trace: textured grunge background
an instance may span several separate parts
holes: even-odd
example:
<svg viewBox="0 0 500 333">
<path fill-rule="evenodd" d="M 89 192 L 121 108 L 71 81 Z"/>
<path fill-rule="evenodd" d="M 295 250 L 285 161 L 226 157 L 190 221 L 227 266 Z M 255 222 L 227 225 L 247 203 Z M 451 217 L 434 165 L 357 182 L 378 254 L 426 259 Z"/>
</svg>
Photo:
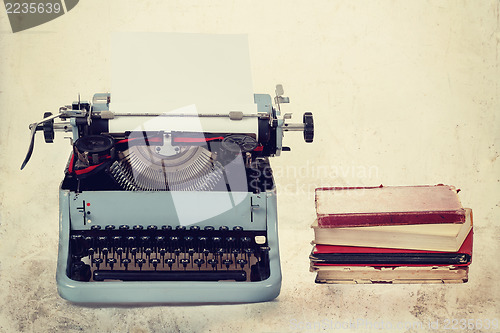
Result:
<svg viewBox="0 0 500 333">
<path fill-rule="evenodd" d="M 5 11 L 0 13 L 0 332 L 88 331 L 109 332 L 282 332 L 334 330 L 328 323 L 359 324 L 339 331 L 373 332 L 369 322 L 400 323 L 395 332 L 425 332 L 429 329 L 403 324 L 437 322 L 442 325 L 446 319 L 500 319 L 499 251 L 500 190 L 499 49 L 499 1 L 276 1 L 104 1 L 87 0 L 53 21 L 13 35 Z M 39 135 L 32 159 L 24 171 L 18 170 L 28 147 L 28 124 L 40 119 L 44 111 L 57 111 L 59 106 L 76 100 L 79 92 L 84 99 L 90 99 L 93 93 L 110 91 L 110 33 L 116 31 L 156 31 L 209 33 L 245 33 L 249 36 L 254 92 L 273 94 L 275 83 L 282 83 L 292 103 L 285 110 L 294 113 L 297 121 L 304 110 L 314 112 L 317 133 L 314 144 L 306 145 L 298 133 L 287 133 L 284 143 L 293 150 L 272 160 L 279 192 L 279 228 L 283 278 L 282 293 L 274 302 L 224 306 L 84 307 L 71 304 L 57 296 L 55 281 L 58 234 L 58 188 L 71 147 L 60 133 L 53 144 L 45 144 Z M 313 188 L 321 185 L 348 186 L 435 184 L 450 184 L 460 188 L 461 203 L 474 210 L 475 250 L 468 284 L 458 285 L 314 285 L 314 275 L 307 270 L 312 232 L 309 227 L 314 217 Z"/>
</svg>

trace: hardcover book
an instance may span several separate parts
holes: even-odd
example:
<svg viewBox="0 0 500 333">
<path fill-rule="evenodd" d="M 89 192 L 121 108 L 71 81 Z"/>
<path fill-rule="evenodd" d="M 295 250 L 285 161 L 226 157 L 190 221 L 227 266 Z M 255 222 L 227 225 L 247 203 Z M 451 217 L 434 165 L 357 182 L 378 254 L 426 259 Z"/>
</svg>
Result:
<svg viewBox="0 0 500 333">
<path fill-rule="evenodd" d="M 411 265 L 439 265 L 443 266 L 450 265 L 469 265 L 472 259 L 473 237 L 473 230 L 471 230 L 460 248 L 457 252 L 430 251 L 403 249 L 364 247 L 333 245 L 316 245 L 311 252 L 310 259 L 312 265 Z"/>
<path fill-rule="evenodd" d="M 319 268 L 312 267 L 311 271 L 317 271 L 316 283 L 343 284 L 365 284 L 378 283 L 411 284 L 416 283 L 420 284 L 427 283 L 464 283 L 468 281 L 468 266 L 424 266 L 404 267 L 400 266 L 394 267 L 352 266 L 327 266 Z"/>
<path fill-rule="evenodd" d="M 458 197 L 456 187 L 444 185 L 434 186 L 366 187 L 351 187 L 347 188 L 333 187 L 316 188 L 315 193 L 315 200 L 318 224 L 321 228 L 398 225 L 417 224 L 459 224 L 465 222 L 465 211 Z"/>
<path fill-rule="evenodd" d="M 425 223 L 410 225 L 391 225 L 360 227 L 324 228 L 319 226 L 317 219 L 312 226 L 315 235 L 314 244 L 352 246 L 386 248 L 407 249 L 430 251 L 436 251 L 457 252 L 460 248 L 472 228 L 472 209 L 466 209 L 466 218 L 464 223 L 451 223 L 431 224 Z"/>
</svg>

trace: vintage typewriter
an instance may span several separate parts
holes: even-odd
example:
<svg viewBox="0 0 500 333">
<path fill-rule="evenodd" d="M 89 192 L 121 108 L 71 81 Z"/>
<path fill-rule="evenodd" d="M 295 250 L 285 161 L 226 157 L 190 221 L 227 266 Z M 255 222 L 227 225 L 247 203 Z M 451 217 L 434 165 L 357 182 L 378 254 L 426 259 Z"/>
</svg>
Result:
<svg viewBox="0 0 500 333">
<path fill-rule="evenodd" d="M 135 114 L 109 111 L 111 94 L 95 94 L 91 102 L 77 102 L 60 108 L 59 114 L 44 113 L 44 119 L 31 125 L 31 143 L 21 170 L 32 156 L 36 131 L 42 131 L 46 142 L 52 142 L 56 131 L 71 132 L 72 150 L 60 188 L 60 227 L 58 264 L 56 277 L 59 294 L 64 298 L 74 302 L 107 303 L 237 302 L 253 302 L 271 300 L 280 293 L 281 275 L 278 246 L 276 190 L 268 158 L 290 149 L 281 145 L 284 131 L 303 131 L 305 142 L 313 142 L 313 114 L 305 112 L 302 123 L 289 125 L 290 114 L 281 114 L 279 104 L 289 101 L 278 84 L 274 105 L 270 95 L 255 94 L 256 114 L 246 114 L 237 110 L 212 114 L 185 114 L 181 113 Z M 167 129 L 139 130 L 135 127 L 121 132 L 112 132 L 110 124 L 119 119 L 139 119 L 157 123 L 163 121 L 179 124 L 195 120 L 203 125 L 203 132 Z M 243 121 L 255 123 L 256 133 L 232 132 L 231 127 Z M 221 127 L 206 125 L 224 120 L 229 125 Z"/>
</svg>

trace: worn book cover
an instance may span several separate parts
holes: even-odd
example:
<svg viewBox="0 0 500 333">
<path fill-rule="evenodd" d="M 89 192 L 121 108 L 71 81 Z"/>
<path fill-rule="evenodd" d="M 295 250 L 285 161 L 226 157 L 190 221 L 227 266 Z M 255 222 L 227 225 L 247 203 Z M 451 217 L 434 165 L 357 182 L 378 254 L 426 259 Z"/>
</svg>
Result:
<svg viewBox="0 0 500 333">
<path fill-rule="evenodd" d="M 460 224 L 452 223 L 430 224 L 396 225 L 357 227 L 325 228 L 320 227 L 317 220 L 313 223 L 312 227 L 314 231 L 314 244 L 353 246 L 387 248 L 454 252 L 458 251 L 472 228 L 473 222 L 472 209 L 466 208 L 466 221 Z"/>
<path fill-rule="evenodd" d="M 462 206 L 455 187 L 441 184 L 432 186 L 408 186 L 386 187 L 382 186 L 376 187 L 324 187 L 315 189 L 315 200 L 318 225 L 323 228 L 394 225 L 452 223 L 463 223 L 465 219 L 465 211 Z"/>
<path fill-rule="evenodd" d="M 316 245 L 313 249 L 310 256 L 311 263 L 315 265 L 319 264 L 323 265 L 342 265 L 346 264 L 359 265 L 368 264 L 373 265 L 377 264 L 384 265 L 405 265 L 409 264 L 420 265 L 469 265 L 472 259 L 473 239 L 473 230 L 471 230 L 460 248 L 457 252 L 431 251 L 404 249 L 347 246 L 335 245 Z"/>
<path fill-rule="evenodd" d="M 468 276 L 469 266 L 425 266 L 403 267 L 375 267 L 367 266 L 363 267 L 357 266 L 329 266 L 320 268 L 311 268 L 312 271 L 317 271 L 316 283 L 339 284 L 373 284 L 377 283 L 402 284 L 427 284 L 436 283 L 440 284 L 445 283 L 464 283 L 468 281 Z"/>
</svg>

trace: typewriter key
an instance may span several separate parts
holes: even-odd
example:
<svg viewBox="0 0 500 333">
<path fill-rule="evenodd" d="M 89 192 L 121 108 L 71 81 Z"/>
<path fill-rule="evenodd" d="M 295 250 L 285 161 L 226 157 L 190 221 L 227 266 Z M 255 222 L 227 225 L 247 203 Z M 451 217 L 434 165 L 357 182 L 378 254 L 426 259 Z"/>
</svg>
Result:
<svg viewBox="0 0 500 333">
<path fill-rule="evenodd" d="M 82 235 L 71 235 L 71 248 L 73 255 L 80 255 L 84 253 L 84 239 Z"/>
<path fill-rule="evenodd" d="M 222 258 L 226 252 L 226 249 L 224 248 L 218 248 L 217 250 L 217 254 Z"/>
<path fill-rule="evenodd" d="M 116 248 L 115 252 L 119 257 L 120 259 L 122 255 L 124 251 L 124 249 L 122 247 L 117 247 L 119 248 Z"/>
<path fill-rule="evenodd" d="M 138 252 L 138 248 L 134 247 L 130 249 L 130 253 L 131 253 L 134 259 L 135 259 L 136 256 Z"/>
<path fill-rule="evenodd" d="M 143 264 L 147 262 L 144 259 L 140 258 L 139 258 L 135 260 L 136 265 L 138 266 L 140 270 L 142 270 Z"/>
<path fill-rule="evenodd" d="M 113 245 L 114 246 L 120 246 L 121 244 L 122 237 L 120 236 L 114 236 L 112 237 Z"/>
<path fill-rule="evenodd" d="M 128 266 L 131 262 L 131 260 L 127 258 L 123 258 L 121 261 L 121 264 L 123 264 L 125 268 L 125 270 L 128 270 Z"/>
<path fill-rule="evenodd" d="M 266 253 L 270 251 L 270 247 L 268 246 L 262 246 L 259 248 L 261 252 Z"/>
<path fill-rule="evenodd" d="M 136 237 L 134 236 L 127 236 L 126 239 L 126 246 L 129 247 L 134 247 L 135 245 Z"/>
<path fill-rule="evenodd" d="M 180 259 L 180 262 L 184 268 L 185 270 L 187 266 L 190 262 L 190 260 L 186 258 L 182 258 L 184 259 Z"/>
<path fill-rule="evenodd" d="M 147 248 L 144 250 L 144 254 L 145 253 L 147 258 L 149 258 L 151 254 L 153 251 L 151 248 Z"/>
<path fill-rule="evenodd" d="M 201 259 L 195 259 L 194 262 L 197 266 L 200 270 L 201 268 L 201 267 L 205 262 L 205 260 Z"/>
<path fill-rule="evenodd" d="M 249 237 L 242 237 L 241 239 L 242 243 L 247 244 L 249 244 L 250 243 L 252 239 Z"/>
<path fill-rule="evenodd" d="M 83 239 L 85 240 L 85 245 L 89 247 L 93 245 L 94 239 L 92 236 L 87 236 Z"/>
<path fill-rule="evenodd" d="M 93 259 L 92 260 L 92 264 L 93 262 L 96 266 L 97 271 L 99 269 L 99 265 L 104 261 L 100 258 L 95 258 Z"/>
<path fill-rule="evenodd" d="M 195 237 L 190 236 L 186 236 L 185 235 L 184 240 L 186 247 L 190 247 L 192 245 L 194 238 Z"/>
<path fill-rule="evenodd" d="M 107 243 L 107 239 L 109 239 L 105 236 L 100 236 L 97 238 L 97 242 L 98 246 L 105 246 Z"/>
<path fill-rule="evenodd" d="M 244 267 L 248 262 L 247 260 L 243 259 L 238 259 L 237 262 L 238 266 L 239 264 L 242 269 L 244 268 Z"/>
<path fill-rule="evenodd" d="M 163 246 L 165 241 L 165 237 L 163 236 L 156 236 L 155 239 L 157 248 L 158 247 L 159 247 Z"/>
<path fill-rule="evenodd" d="M 223 264 L 225 265 L 228 270 L 229 268 L 233 263 L 233 260 L 229 259 L 225 259 L 224 261 L 223 259 Z"/>
<path fill-rule="evenodd" d="M 236 238 L 232 237 L 226 237 L 226 246 L 230 249 L 234 247 L 236 242 Z"/>
<path fill-rule="evenodd" d="M 208 265 L 209 263 L 215 271 L 216 268 L 218 263 L 218 260 L 216 259 L 209 259 L 208 261 Z"/>
<path fill-rule="evenodd" d="M 89 265 L 85 264 L 81 261 L 80 261 L 73 263 L 71 266 L 70 277 L 72 280 L 86 282 L 90 281 L 91 275 L 91 270 Z"/>
<path fill-rule="evenodd" d="M 71 240 L 80 240 L 84 237 L 81 235 L 77 234 L 75 235 L 71 235 Z"/>
<path fill-rule="evenodd" d="M 237 248 L 236 248 L 232 250 L 232 253 L 235 259 L 236 260 L 238 256 L 241 252 L 241 249 Z"/>
<path fill-rule="evenodd" d="M 114 258 L 108 258 L 107 260 L 107 264 L 109 264 L 110 268 L 113 269 L 114 264 L 118 261 Z"/>
<path fill-rule="evenodd" d="M 255 252 L 253 248 L 245 248 L 244 251 L 246 255 L 246 258 L 249 259 L 250 259 L 251 255 Z"/>
<path fill-rule="evenodd" d="M 150 236 L 141 236 L 140 239 L 141 245 L 145 247 L 148 246 L 150 240 Z"/>
<path fill-rule="evenodd" d="M 159 265 L 160 260 L 156 258 L 151 258 L 149 262 L 150 262 L 150 265 L 151 263 L 156 271 L 157 268 L 158 263 Z"/>
<path fill-rule="evenodd" d="M 175 259 L 173 258 L 167 258 L 166 260 L 165 258 L 165 263 L 167 263 L 167 264 L 171 270 L 174 263 L 175 263 Z"/>
</svg>

